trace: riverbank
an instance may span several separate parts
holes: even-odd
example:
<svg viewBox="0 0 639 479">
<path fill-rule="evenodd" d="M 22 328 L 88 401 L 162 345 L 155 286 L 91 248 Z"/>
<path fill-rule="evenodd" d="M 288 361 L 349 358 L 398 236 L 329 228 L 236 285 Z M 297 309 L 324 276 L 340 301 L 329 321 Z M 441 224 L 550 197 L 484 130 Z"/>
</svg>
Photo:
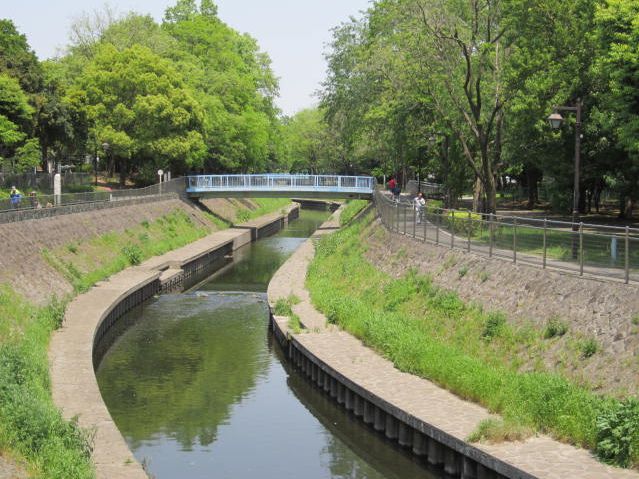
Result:
<svg viewBox="0 0 639 479">
<path fill-rule="evenodd" d="M 426 458 L 429 462 L 443 465 L 447 472 L 472 477 L 481 477 L 489 469 L 507 477 L 639 477 L 634 471 L 615 469 L 598 462 L 585 450 L 562 444 L 542 434 L 513 442 L 468 444 L 467 439 L 485 419 L 498 419 L 485 409 L 461 399 L 426 380 L 399 372 L 396 367 L 411 373 L 419 373 L 422 366 L 433 363 L 434 358 L 427 359 L 420 351 L 430 348 L 438 352 L 428 328 L 419 329 L 419 323 L 398 314 L 409 296 L 418 292 L 408 284 L 386 280 L 383 286 L 377 283 L 379 276 L 361 255 L 365 247 L 360 225 L 320 241 L 318 257 L 310 268 L 308 282 L 314 301 L 322 306 L 329 320 L 348 330 L 384 355 L 384 359 L 353 337 L 331 326 L 310 304 L 309 297 L 299 286 L 307 266 L 304 260 L 313 254 L 299 250 L 273 279 L 269 294 L 270 307 L 281 312 L 289 308 L 289 316 L 295 315 L 306 329 L 299 334 L 289 324 L 290 318 L 274 316 L 273 327 L 281 341 L 288 337 L 289 354 L 301 370 L 339 402 L 343 403 L 375 428 Z M 447 349 L 440 349 L 441 357 L 434 362 L 439 367 L 447 364 L 451 378 L 472 379 L 485 377 L 463 356 L 457 356 Z M 557 390 L 545 399 L 549 408 L 577 406 L 574 402 L 563 404 L 561 390 Z M 388 301 L 386 309 L 374 314 L 366 307 Z M 424 448 L 424 438 L 420 434 L 426 436 L 427 445 L 433 444 L 433 451 Z M 480 382 L 471 392 L 477 395 L 482 391 Z M 565 418 L 556 417 L 560 424 L 566 424 Z M 442 293 L 441 300 L 454 299 Z M 493 333 L 497 334 L 500 325 L 496 323 Z M 418 327 L 405 334 L 404 328 Z M 527 393 L 533 396 L 534 390 L 528 388 Z M 393 291 L 393 299 L 386 295 Z"/>
<path fill-rule="evenodd" d="M 92 442 L 89 433 L 77 427 L 74 421 L 65 421 L 52 401 L 48 368 L 47 350 L 50 334 L 62 324 L 67 300 L 50 299 L 52 293 L 68 296 L 106 275 L 132 264 L 137 264 L 149 255 L 174 248 L 225 226 L 185 201 L 171 198 L 141 207 L 126 207 L 18 223 L 10 226 L 0 225 L 0 235 L 4 240 L 2 264 L 10 261 L 13 275 L 10 287 L 3 271 L 0 293 L 0 448 L 25 458 L 31 475 L 37 477 L 58 478 L 94 477 L 90 460 Z M 82 280 L 77 286 L 64 275 L 64 270 Z M 51 264 L 51 255 L 64 268 L 59 270 Z M 48 248 L 49 259 L 39 253 L 42 247 Z M 242 235 L 251 236 L 243 230 Z"/>
</svg>

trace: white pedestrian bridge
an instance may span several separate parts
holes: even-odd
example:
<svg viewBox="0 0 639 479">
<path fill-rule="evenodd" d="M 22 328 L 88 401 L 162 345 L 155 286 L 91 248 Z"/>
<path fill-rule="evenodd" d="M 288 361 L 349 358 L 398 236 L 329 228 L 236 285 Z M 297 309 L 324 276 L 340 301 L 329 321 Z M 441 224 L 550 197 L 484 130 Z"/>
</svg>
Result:
<svg viewBox="0 0 639 479">
<path fill-rule="evenodd" d="M 285 174 L 252 174 L 250 175 L 196 175 L 186 177 L 186 191 L 189 196 L 197 198 L 226 197 L 291 197 L 298 196 L 306 198 L 349 198 L 372 199 L 376 184 L 376 178 L 365 176 L 313 175 Z"/>
</svg>

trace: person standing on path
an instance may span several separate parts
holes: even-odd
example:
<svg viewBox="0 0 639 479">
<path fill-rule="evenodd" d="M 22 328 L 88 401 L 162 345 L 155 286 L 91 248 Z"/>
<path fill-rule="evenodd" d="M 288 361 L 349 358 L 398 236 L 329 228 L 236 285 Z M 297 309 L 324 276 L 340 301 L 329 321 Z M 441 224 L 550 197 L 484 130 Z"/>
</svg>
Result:
<svg viewBox="0 0 639 479">
<path fill-rule="evenodd" d="M 393 196 L 393 200 L 397 202 L 399 202 L 400 194 L 401 190 L 393 176 L 391 177 L 388 183 L 388 187 L 391 192 Z"/>
<path fill-rule="evenodd" d="M 422 192 L 418 192 L 413 201 L 414 206 L 416 213 L 416 218 L 417 224 L 421 224 L 426 203 L 424 198 Z"/>
</svg>

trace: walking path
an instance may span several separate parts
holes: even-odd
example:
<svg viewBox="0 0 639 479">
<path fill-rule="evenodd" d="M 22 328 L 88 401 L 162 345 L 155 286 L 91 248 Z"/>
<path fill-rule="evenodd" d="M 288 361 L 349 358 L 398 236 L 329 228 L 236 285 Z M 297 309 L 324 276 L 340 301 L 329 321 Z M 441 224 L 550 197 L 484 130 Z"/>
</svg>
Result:
<svg viewBox="0 0 639 479">
<path fill-rule="evenodd" d="M 468 251 L 487 256 L 543 268 L 543 257 L 541 253 L 537 254 L 519 251 L 515 254 L 512 248 L 506 249 L 495 246 L 491 249 L 489 245 L 474 238 L 469 243 L 468 236 L 461 236 L 457 233 L 453 235 L 445 228 L 426 220 L 420 223 L 415 221 L 412 203 L 403 197 L 399 207 L 407 209 L 408 216 L 404 218 L 404 210 L 399 215 L 399 225 L 385 225 L 390 229 L 394 229 L 399 233 L 408 236 L 464 251 Z M 557 259 L 548 254 L 545 269 L 577 275 L 587 278 L 618 282 L 625 282 L 625 273 L 622 267 L 609 267 L 584 263 L 583 274 L 580 274 L 580 266 L 577 260 L 573 262 Z M 635 269 L 629 269 L 629 282 L 635 283 L 639 280 Z M 542 248 L 542 244 L 538 244 L 537 248 Z M 465 218 L 461 218 L 459 222 L 463 222 Z M 393 218 L 393 223 L 397 220 Z M 570 231 L 567 227 L 565 231 Z"/>
<path fill-rule="evenodd" d="M 392 363 L 379 355 L 349 334 L 327 324 L 326 318 L 312 307 L 309 294 L 304 285 L 307 269 L 313 257 L 313 241 L 339 224 L 338 213 L 292 255 L 272 279 L 268 289 L 268 299 L 272 309 L 279 298 L 288 298 L 292 293 L 302 301 L 292 307 L 307 330 L 299 334 L 287 333 L 312 354 L 338 373 L 384 401 L 393 405 L 410 415 L 435 427 L 462 442 L 475 429 L 480 421 L 492 416 L 487 410 L 476 404 L 465 401 L 427 380 L 397 370 Z M 469 445 L 487 453 L 500 460 L 525 472 L 522 476 L 556 479 L 622 479 L 639 478 L 639 472 L 609 467 L 599 462 L 588 451 L 564 444 L 544 435 L 539 435 L 523 441 L 494 444 L 477 444 Z M 280 328 L 287 330 L 287 319 L 275 317 Z"/>
</svg>

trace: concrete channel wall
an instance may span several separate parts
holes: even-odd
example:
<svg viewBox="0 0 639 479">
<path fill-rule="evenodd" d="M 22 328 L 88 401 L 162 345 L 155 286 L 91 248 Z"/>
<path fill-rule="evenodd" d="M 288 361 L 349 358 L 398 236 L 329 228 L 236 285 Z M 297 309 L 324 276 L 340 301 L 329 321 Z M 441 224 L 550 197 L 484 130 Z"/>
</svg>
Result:
<svg viewBox="0 0 639 479">
<path fill-rule="evenodd" d="M 307 268 L 314 255 L 313 239 L 334 230 L 339 223 L 334 216 L 328 221 L 284 263 L 271 280 L 268 290 L 268 301 L 272 312 L 278 300 L 296 296 L 299 300 L 291 307 L 305 329 L 296 333 L 288 327 L 289 318 L 271 315 L 271 325 L 275 336 L 291 363 L 318 388 L 319 392 L 327 395 L 375 431 L 450 476 L 464 479 L 537 478 L 561 479 L 572 478 L 589 479 L 638 478 L 636 471 L 614 468 L 598 462 L 589 452 L 542 435 L 519 441 L 495 444 L 469 444 L 466 439 L 480 421 L 494 416 L 480 406 L 462 399 L 426 380 L 397 370 L 392 363 L 364 345 L 357 339 L 327 322 L 325 317 L 314 309 L 304 285 Z"/>
<path fill-rule="evenodd" d="M 417 456 L 424 457 L 429 464 L 442 467 L 448 475 L 465 479 L 497 479 L 505 477 L 512 478 L 531 479 L 535 477 L 482 451 L 434 426 L 415 417 L 393 404 L 393 402 L 379 397 L 350 378 L 342 374 L 329 363 L 323 360 L 310 348 L 304 345 L 288 328 L 288 318 L 271 315 L 271 324 L 275 338 L 282 347 L 289 361 L 321 391 L 329 396 L 346 410 L 351 412 L 362 421 Z M 304 249 L 312 249 L 312 237 L 281 268 L 272 279 L 268 293 L 271 310 L 275 309 L 275 297 L 285 297 L 286 286 L 281 284 L 272 284 L 279 281 L 299 282 L 300 278 L 291 275 L 285 270 L 298 259 L 294 256 L 304 256 Z M 318 236 L 329 232 L 339 225 L 340 209 L 335 217 L 330 219 L 320 227 Z M 301 323 L 308 328 L 318 325 L 311 320 L 307 323 L 302 315 Z M 300 270 L 300 264 L 294 266 L 295 270 Z"/>
<path fill-rule="evenodd" d="M 94 371 L 110 344 L 107 339 L 109 331 L 118 326 L 120 319 L 129 311 L 159 293 L 181 290 L 188 284 L 190 279 L 206 271 L 219 260 L 232 255 L 234 251 L 255 239 L 271 234 L 299 215 L 299 205 L 293 205 L 284 213 L 272 214 L 234 228 L 214 233 L 202 239 L 161 256 L 152 258 L 138 266 L 129 268 L 94 286 L 90 291 L 75 298 L 68 306 L 63 325 L 52 337 L 49 349 L 49 358 L 53 400 L 67 419 L 77 418 L 79 426 L 93 432 L 93 458 L 98 479 L 140 479 L 148 477 L 143 467 L 134 457 L 113 421 L 101 397 Z"/>
</svg>

